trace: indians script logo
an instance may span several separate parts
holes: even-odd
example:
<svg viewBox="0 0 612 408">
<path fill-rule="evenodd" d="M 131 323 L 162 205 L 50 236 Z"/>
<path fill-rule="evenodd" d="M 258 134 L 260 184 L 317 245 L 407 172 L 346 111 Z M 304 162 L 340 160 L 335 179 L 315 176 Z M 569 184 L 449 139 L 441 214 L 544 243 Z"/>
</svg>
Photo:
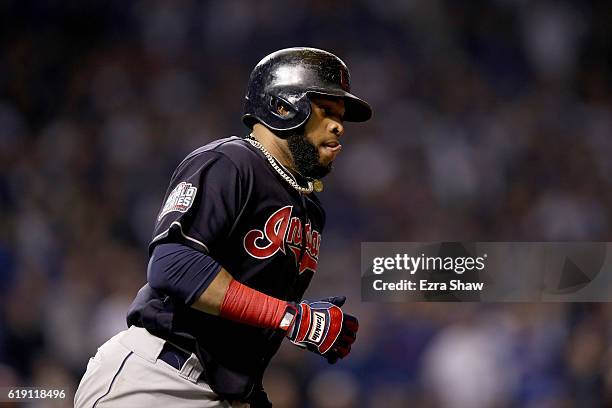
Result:
<svg viewBox="0 0 612 408">
<path fill-rule="evenodd" d="M 250 255 L 258 259 L 265 259 L 274 255 L 279 251 L 286 253 L 285 245 L 292 251 L 297 263 L 299 261 L 298 269 L 299 273 L 309 270 L 316 273 L 321 238 L 321 234 L 312 228 L 309 221 L 303 228 L 300 218 L 296 217 L 291 217 L 293 206 L 285 206 L 272 214 L 265 223 L 263 230 L 253 229 L 246 234 L 243 241 L 244 248 Z M 305 253 L 301 256 L 303 233 L 305 231 Z"/>
</svg>

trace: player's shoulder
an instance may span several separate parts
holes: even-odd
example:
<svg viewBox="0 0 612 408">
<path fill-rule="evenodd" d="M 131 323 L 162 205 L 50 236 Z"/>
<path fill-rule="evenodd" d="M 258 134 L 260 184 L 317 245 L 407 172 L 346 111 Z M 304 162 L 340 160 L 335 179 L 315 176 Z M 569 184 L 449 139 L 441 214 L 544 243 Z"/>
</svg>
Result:
<svg viewBox="0 0 612 408">
<path fill-rule="evenodd" d="M 235 136 L 215 140 L 190 152 L 181 162 L 178 166 L 177 170 L 183 168 L 205 168 L 212 164 L 226 168 L 236 170 L 240 173 L 247 172 L 251 173 L 251 168 L 256 160 L 256 153 L 249 143 L 243 138 Z"/>
<path fill-rule="evenodd" d="M 237 168 L 241 168 L 251 163 L 256 154 L 248 142 L 243 138 L 235 136 L 219 139 L 198 148 L 187 155 L 184 161 L 194 161 L 207 160 L 211 157 L 223 158 L 233 163 Z"/>
<path fill-rule="evenodd" d="M 229 137 L 215 140 L 192 151 L 186 158 L 189 158 L 201 155 L 205 155 L 208 153 L 216 154 L 221 154 L 232 157 L 248 153 L 250 150 L 247 145 L 248 144 L 243 138 L 235 136 L 231 136 Z"/>
</svg>

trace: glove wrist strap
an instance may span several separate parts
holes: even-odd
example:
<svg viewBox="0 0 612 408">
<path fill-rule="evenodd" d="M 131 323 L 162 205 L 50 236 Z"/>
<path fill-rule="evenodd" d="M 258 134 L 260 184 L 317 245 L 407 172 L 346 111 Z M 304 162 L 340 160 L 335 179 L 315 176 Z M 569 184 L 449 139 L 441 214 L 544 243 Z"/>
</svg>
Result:
<svg viewBox="0 0 612 408">
<path fill-rule="evenodd" d="M 282 326 L 285 324 L 286 311 L 290 308 L 288 302 L 269 296 L 254 289 L 248 287 L 235 280 L 232 280 L 225 294 L 220 310 L 220 316 L 224 318 L 258 327 L 276 329 L 280 328 L 287 330 L 291 322 L 285 327 Z"/>
</svg>

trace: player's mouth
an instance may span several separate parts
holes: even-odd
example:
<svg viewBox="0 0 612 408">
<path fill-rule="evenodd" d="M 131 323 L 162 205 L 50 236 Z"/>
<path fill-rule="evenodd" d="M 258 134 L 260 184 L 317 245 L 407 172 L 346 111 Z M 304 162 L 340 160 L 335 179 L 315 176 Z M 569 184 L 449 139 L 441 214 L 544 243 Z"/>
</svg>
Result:
<svg viewBox="0 0 612 408">
<path fill-rule="evenodd" d="M 323 149 L 326 156 L 330 156 L 330 160 L 334 160 L 336 156 L 339 152 L 341 150 L 342 146 L 337 140 L 332 140 L 321 144 L 321 148 Z"/>
</svg>

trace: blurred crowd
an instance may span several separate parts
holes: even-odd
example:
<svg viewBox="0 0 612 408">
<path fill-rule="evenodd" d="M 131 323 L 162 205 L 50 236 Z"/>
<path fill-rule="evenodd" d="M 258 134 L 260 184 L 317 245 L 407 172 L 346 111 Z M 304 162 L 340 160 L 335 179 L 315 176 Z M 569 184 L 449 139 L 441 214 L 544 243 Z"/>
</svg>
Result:
<svg viewBox="0 0 612 408">
<path fill-rule="evenodd" d="M 337 53 L 351 68 L 353 90 L 372 104 L 375 118 L 362 126 L 348 124 L 341 153 L 320 197 L 328 213 L 319 269 L 307 296 L 346 294 L 349 298 L 346 308 L 360 317 L 361 329 L 351 356 L 334 366 L 285 344 L 264 379 L 275 406 L 304 408 L 395 407 L 612 407 L 612 304 L 562 303 L 523 304 L 365 303 L 360 301 L 360 242 L 365 241 L 612 241 L 612 3 L 603 1 L 542 1 L 508 0 L 457 2 L 449 0 L 275 1 L 67 1 L 26 2 L 13 0 L 0 3 L 0 385 L 44 386 L 74 391 L 89 359 L 106 339 L 125 328 L 125 311 L 146 278 L 147 245 L 171 172 L 188 152 L 214 139 L 248 132 L 239 119 L 249 70 L 267 53 L 289 46 L 314 46 Z"/>
</svg>

